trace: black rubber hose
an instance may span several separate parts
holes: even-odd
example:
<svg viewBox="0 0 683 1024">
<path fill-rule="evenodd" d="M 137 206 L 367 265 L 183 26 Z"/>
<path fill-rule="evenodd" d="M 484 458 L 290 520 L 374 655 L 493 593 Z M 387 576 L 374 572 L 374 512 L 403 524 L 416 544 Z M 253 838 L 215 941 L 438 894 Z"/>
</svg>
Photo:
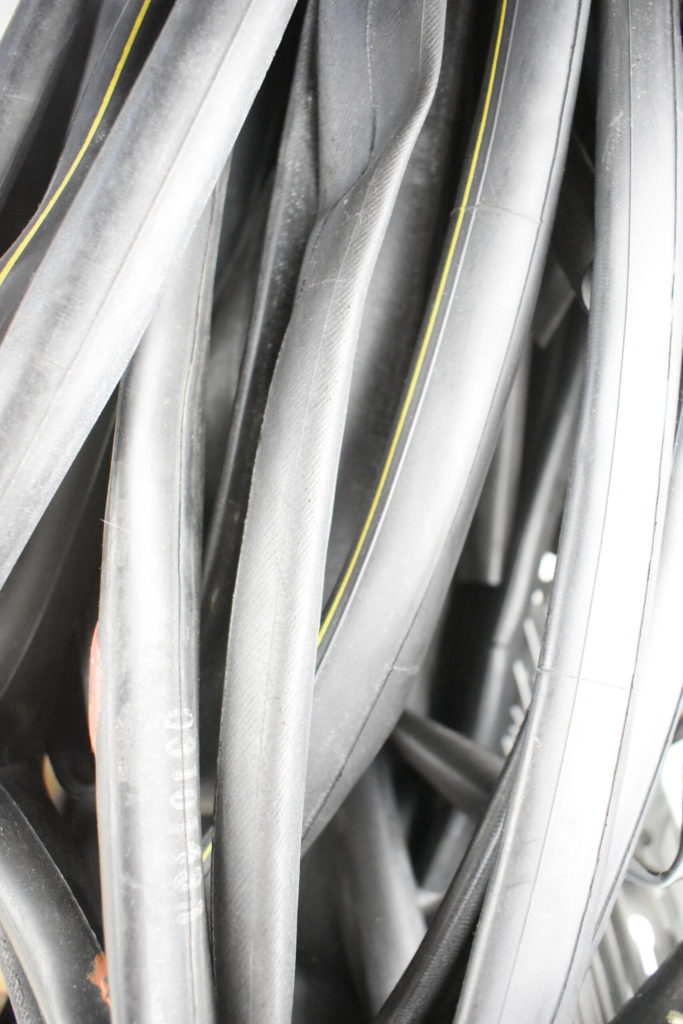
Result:
<svg viewBox="0 0 683 1024">
<path fill-rule="evenodd" d="M 595 245 L 593 209 L 595 198 L 595 172 L 584 146 L 578 136 L 574 132 L 568 151 L 567 165 L 553 232 L 553 249 L 566 276 L 576 296 L 583 301 L 590 296 L 590 290 L 586 296 L 586 277 L 593 262 Z"/>
<path fill-rule="evenodd" d="M 485 809 L 500 771 L 503 759 L 465 736 L 431 719 L 405 711 L 392 735 L 392 740 L 404 759 L 442 795 L 458 809 L 477 814 Z"/>
<path fill-rule="evenodd" d="M 401 713 L 432 637 L 484 480 L 519 357 L 528 332 L 561 176 L 581 59 L 587 9 L 583 2 L 503 0 L 496 22 L 490 60 L 463 183 L 416 356 L 382 472 L 365 524 L 318 632 L 320 657 L 314 700 L 304 825 L 304 849 L 308 848 L 387 737 Z"/>
<path fill-rule="evenodd" d="M 171 7 L 171 0 L 155 0 L 148 6 L 142 0 L 127 0 L 114 25 L 86 81 L 72 117 L 69 129 L 45 195 L 26 226 L 0 260 L 0 331 L 4 333 L 30 282 L 123 106 L 125 100 Z"/>
<path fill-rule="evenodd" d="M 509 566 L 493 615 L 493 622 L 486 631 L 481 673 L 476 672 L 476 708 L 467 726 L 468 733 L 479 743 L 492 750 L 498 751 L 518 729 L 511 715 L 511 706 L 518 715 L 526 710 L 531 694 L 529 684 L 525 688 L 513 671 L 514 660 L 521 658 L 523 671 L 529 662 L 528 642 L 523 632 L 523 622 L 529 612 L 532 593 L 538 584 L 538 568 L 542 554 L 555 546 L 576 432 L 576 425 L 585 370 L 585 346 L 586 320 L 581 310 L 576 309 L 570 316 L 566 338 L 559 337 L 552 343 L 563 347 L 562 358 L 556 367 L 557 382 L 550 390 L 548 414 L 539 409 L 534 420 L 539 441 L 525 472 L 517 524 L 511 547 Z M 457 825 L 455 814 L 444 829 L 430 860 L 430 867 L 425 876 L 439 891 L 451 877 L 461 849 L 462 826 Z M 529 683 L 537 659 L 532 655 L 534 664 L 529 666 Z"/>
<path fill-rule="evenodd" d="M 220 185 L 194 232 L 141 345 L 121 383 L 106 518 L 100 611 L 101 711 L 97 733 L 97 803 L 106 944 L 114 1021 L 174 1022 L 208 1024 L 215 1018 L 200 844 L 197 652 L 202 511 L 201 402 L 224 184 Z"/>
<path fill-rule="evenodd" d="M 595 930 L 599 934 L 618 893 L 623 876 L 637 842 L 652 793 L 659 777 L 662 765 L 671 743 L 680 741 L 681 691 L 677 635 L 677 613 L 683 601 L 683 452 L 682 424 L 679 420 L 659 571 L 657 577 L 654 607 L 635 676 L 648 681 L 631 703 L 629 728 L 630 750 L 619 798 L 610 851 L 611 868 L 606 871 L 608 886 L 603 896 L 601 919 Z M 647 874 L 647 883 L 667 885 L 680 878 L 683 840 L 670 871 Z M 643 875 L 637 878 L 632 875 L 634 864 L 631 860 L 630 879 L 643 882 Z"/>
<path fill-rule="evenodd" d="M 516 519 L 525 437 L 525 425 L 527 414 L 527 399 L 531 358 L 531 342 L 523 350 L 502 419 L 499 437 L 458 565 L 458 582 L 483 584 L 490 587 L 499 586 L 503 580 Z"/>
<path fill-rule="evenodd" d="M 207 202 L 290 16 L 294 0 L 240 0 L 229 5 L 213 0 L 198 5 L 191 0 L 178 0 L 120 113 L 29 286 L 0 347 L 0 439 L 5 453 L 0 470 L 0 584 L 4 581 L 45 508 L 126 367 L 157 304 L 171 268 Z M 151 1 L 143 0 L 141 17 Z"/>
<path fill-rule="evenodd" d="M 91 0 L 22 0 L 15 12 L 0 41 L 0 94 L 4 98 L 0 110 L 0 209 L 21 167 L 21 162 L 35 130 L 82 14 Z"/>
<path fill-rule="evenodd" d="M 677 725 L 681 712 L 681 693 L 678 634 L 678 611 L 683 600 L 683 423 L 680 410 L 660 560 L 650 621 L 639 655 L 627 726 L 629 752 L 618 796 L 618 802 L 611 836 L 610 865 L 605 872 L 607 887 L 598 902 L 602 903 L 602 918 L 610 911 L 638 837 L 651 794 L 670 743 L 678 739 Z M 675 95 L 674 110 L 683 110 L 683 69 L 676 41 L 680 35 L 679 9 L 672 3 L 670 30 L 672 36 L 671 49 L 663 65 L 668 76 L 673 71 Z M 683 302 L 677 301 L 672 310 L 671 333 L 674 340 L 683 334 Z M 683 161 L 678 158 L 675 170 L 675 191 L 678 204 L 683 193 Z M 683 254 L 678 231 L 676 237 L 676 283 L 680 282 L 683 271 Z M 681 139 L 675 115 L 672 109 L 671 122 L 674 130 L 676 151 L 680 153 Z M 602 930 L 603 919 L 596 927 L 596 934 Z"/>
<path fill-rule="evenodd" d="M 612 1019 L 611 1024 L 667 1024 L 673 1019 L 668 1015 L 673 1011 L 680 1015 L 683 1014 L 683 943 L 679 943 L 653 974 L 649 976 L 633 996 Z"/>
<path fill-rule="evenodd" d="M 513 539 L 505 585 L 502 589 L 493 627 L 484 652 L 478 705 L 471 727 L 472 737 L 491 749 L 497 749 L 508 722 L 510 703 L 523 699 L 513 686 L 512 664 L 516 656 L 524 619 L 529 610 L 531 594 L 538 581 L 538 567 L 543 553 L 553 549 L 558 532 L 576 434 L 577 420 L 585 372 L 585 353 L 586 319 L 577 309 L 571 316 L 562 360 L 559 367 L 560 380 L 553 392 L 553 406 L 541 422 L 542 433 L 539 448 L 525 482 L 517 528 Z"/>
<path fill-rule="evenodd" d="M 42 844 L 49 851 L 51 859 L 64 879 L 99 942 L 103 939 L 99 894 L 96 878 L 89 872 L 82 851 L 77 845 L 65 819 L 50 798 L 46 790 L 42 769 L 42 757 L 27 761 L 18 761 L 0 770 L 0 782 L 9 796 L 20 808 L 27 821 Z"/>
<path fill-rule="evenodd" d="M 25 974 L 4 931 L 0 930 L 0 966 L 16 1024 L 44 1024 L 44 1019 L 41 1014 L 32 992 Z"/>
<path fill-rule="evenodd" d="M 216 501 L 223 469 L 239 377 L 257 288 L 269 208 L 297 57 L 305 6 L 298 5 L 231 153 L 223 221 L 219 243 L 205 406 L 206 454 L 205 487 L 205 578 L 210 573 L 206 557 L 209 550 L 208 535 L 221 513 Z M 222 663 L 216 670 L 218 693 L 213 712 L 216 723 L 211 773 L 214 777 L 217 748 L 217 725 L 224 668 L 228 612 L 217 613 L 221 631 Z M 231 594 L 234 577 L 227 557 L 223 565 Z M 202 667 L 203 693 L 207 692 L 207 677 Z M 213 606 L 213 601 L 205 606 L 208 613 Z M 206 646 L 202 640 L 200 647 L 202 655 Z"/>
<path fill-rule="evenodd" d="M 77 100 L 77 109 L 89 83 L 95 74 L 95 68 L 99 64 L 106 49 L 110 38 L 124 9 L 130 4 L 130 0 L 97 0 L 97 14 L 89 49 L 84 68 Z"/>
<path fill-rule="evenodd" d="M 430 1015 L 447 986 L 450 977 L 476 923 L 497 854 L 504 819 L 515 774 L 518 767 L 522 732 L 505 763 L 492 797 L 449 887 L 415 955 L 376 1018 L 377 1024 L 422 1024 L 430 1019 Z"/>
<path fill-rule="evenodd" d="M 456 0 L 447 4 L 443 56 L 435 94 L 409 160 L 370 283 L 360 327 L 344 431 L 325 568 L 324 603 L 330 600 L 366 516 L 386 454 L 386 444 L 399 409 L 406 378 L 410 369 L 449 221 L 453 201 L 452 184 L 464 161 L 486 59 L 486 44 L 496 5 L 472 0 Z"/>
<path fill-rule="evenodd" d="M 379 756 L 356 786 L 330 826 L 331 842 L 338 849 L 339 866 L 336 873 L 336 900 L 342 940 L 356 980 L 356 985 L 372 1015 L 377 1012 L 405 969 L 425 933 L 425 922 L 418 904 L 418 888 L 413 872 L 397 800 L 387 758 Z"/>
<path fill-rule="evenodd" d="M 607 0 L 603 6 L 601 74 L 596 169 L 596 246 L 589 328 L 587 380 L 559 547 L 556 573 L 517 784 L 509 805 L 501 851 L 478 929 L 457 1018 L 458 1024 L 491 1024 L 518 1019 L 557 1022 L 573 1019 L 580 988 L 590 961 L 606 892 L 613 883 L 612 837 L 630 750 L 630 704 L 650 691 L 651 679 L 637 672 L 653 607 L 671 470 L 681 357 L 680 194 L 678 3 L 651 4 L 645 0 Z M 548 907 L 562 928 L 549 928 Z M 538 971 L 539 944 L 543 944 L 543 972 Z"/>
<path fill-rule="evenodd" d="M 318 122 L 325 131 L 325 111 L 317 109 L 320 102 L 316 86 L 318 11 L 316 3 L 310 3 L 305 16 L 266 223 L 248 329 L 243 350 L 216 500 L 205 546 L 204 593 L 200 652 L 202 687 L 202 777 L 215 777 L 220 715 L 226 655 L 228 625 L 255 453 L 261 432 L 265 405 L 275 364 L 291 312 L 306 244 L 315 222 L 318 205 L 321 156 L 318 150 Z"/>
<path fill-rule="evenodd" d="M 291 1018 L 302 811 L 316 650 L 315 639 L 321 611 L 325 553 L 354 352 L 367 288 L 407 162 L 435 89 L 441 58 L 445 5 L 438 0 L 408 6 L 394 1 L 380 7 L 366 2 L 353 9 L 324 0 L 318 12 L 321 120 L 321 189 L 318 219 L 308 243 L 291 316 L 272 379 L 255 460 L 230 624 L 218 768 L 213 915 L 220 1016 L 251 1023 L 284 1024 Z"/>
<path fill-rule="evenodd" d="M 61 67 L 52 84 L 49 96 L 37 119 L 30 142 L 22 158 L 20 169 L 5 199 L 0 216 L 0 252 L 5 253 L 25 227 L 44 197 L 68 134 L 69 125 L 74 112 L 88 56 L 97 15 L 97 0 L 84 0 L 66 50 L 61 60 Z"/>
<path fill-rule="evenodd" d="M 106 987 L 106 966 L 101 948 L 64 878 L 18 805 L 4 786 L 0 785 L 0 926 L 9 940 L 30 987 L 45 1024 L 108 1024 L 110 1017 Z"/>
</svg>

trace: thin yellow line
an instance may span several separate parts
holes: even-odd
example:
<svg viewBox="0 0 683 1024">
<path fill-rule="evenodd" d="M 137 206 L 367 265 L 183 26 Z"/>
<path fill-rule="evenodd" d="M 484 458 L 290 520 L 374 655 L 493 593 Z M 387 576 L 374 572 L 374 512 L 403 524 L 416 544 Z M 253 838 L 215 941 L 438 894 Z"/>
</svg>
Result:
<svg viewBox="0 0 683 1024">
<path fill-rule="evenodd" d="M 213 848 L 213 843 L 209 842 L 205 848 L 202 853 L 202 862 L 206 862 L 211 855 Z"/>
<path fill-rule="evenodd" d="M 0 286 L 1 286 L 52 210 L 69 183 L 82 160 L 100 125 L 111 99 L 142 23 L 152 0 L 143 0 L 142 4 L 96 115 L 90 127 L 85 139 L 67 172 L 40 215 L 10 257 L 0 272 Z"/>
<path fill-rule="evenodd" d="M 319 631 L 317 645 L 322 643 L 344 595 L 364 546 L 379 506 L 407 419 L 432 336 L 445 290 L 446 284 L 461 231 L 477 167 L 488 117 L 500 52 L 508 0 L 502 0 L 500 17 L 490 72 L 481 119 L 461 204 L 432 308 L 396 427 L 376 490 L 367 516 L 350 560 Z"/>
</svg>

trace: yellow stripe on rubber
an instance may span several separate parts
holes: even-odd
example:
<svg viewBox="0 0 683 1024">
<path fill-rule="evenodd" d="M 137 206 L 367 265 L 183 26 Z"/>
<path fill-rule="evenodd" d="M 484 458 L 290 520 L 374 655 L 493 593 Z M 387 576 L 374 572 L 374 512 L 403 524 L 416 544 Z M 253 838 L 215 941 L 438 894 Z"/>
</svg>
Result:
<svg viewBox="0 0 683 1024">
<path fill-rule="evenodd" d="M 74 175 L 89 148 L 107 110 L 134 43 L 152 0 L 143 0 L 137 16 L 95 117 L 79 150 L 65 175 L 40 214 L 29 229 L 0 272 L 0 286 L 2 285 L 53 209 Z"/>
<path fill-rule="evenodd" d="M 405 427 L 432 337 L 445 292 L 447 281 L 462 228 L 478 164 L 489 115 L 495 80 L 497 74 L 508 0 L 502 0 L 496 37 L 481 118 L 461 203 L 432 307 L 425 331 L 378 484 L 365 521 L 350 559 L 319 630 L 317 641 L 318 647 L 322 644 L 343 598 L 365 545 L 380 505 Z"/>
</svg>

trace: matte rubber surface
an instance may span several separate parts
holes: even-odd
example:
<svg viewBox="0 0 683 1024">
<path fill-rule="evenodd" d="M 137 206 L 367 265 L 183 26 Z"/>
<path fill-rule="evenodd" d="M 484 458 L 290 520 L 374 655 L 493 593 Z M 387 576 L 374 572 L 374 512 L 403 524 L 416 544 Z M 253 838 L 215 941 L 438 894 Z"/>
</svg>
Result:
<svg viewBox="0 0 683 1024">
<path fill-rule="evenodd" d="M 630 703 L 628 724 L 629 754 L 618 795 L 609 853 L 609 865 L 605 872 L 607 890 L 599 895 L 604 902 L 601 913 L 603 919 L 612 905 L 629 858 L 632 853 L 661 765 L 680 722 L 682 665 L 676 627 L 679 596 L 683 591 L 683 448 L 679 423 L 664 531 L 652 613 L 636 669 L 636 683 L 640 683 Z"/>
<path fill-rule="evenodd" d="M 502 765 L 502 758 L 475 743 L 467 737 L 431 720 L 406 710 L 392 735 L 392 739 L 403 757 L 417 771 L 439 792 L 457 808 L 472 813 L 484 812 Z"/>
<path fill-rule="evenodd" d="M 38 1008 L 26 977 L 8 939 L 0 928 L 0 965 L 4 982 L 8 992 L 11 1005 L 17 1024 L 44 1024 L 44 1020 Z"/>
<path fill-rule="evenodd" d="M 105 929 L 114 1022 L 142 1019 L 150 1024 L 209 1024 L 214 1018 L 212 982 L 202 868 L 199 796 L 198 719 L 198 633 L 202 502 L 202 473 L 200 412 L 223 185 L 210 202 L 168 284 L 167 291 L 121 385 L 106 518 L 100 610 L 101 708 L 97 738 L 98 815 Z"/>
<path fill-rule="evenodd" d="M 573 107 L 587 10 L 581 3 L 517 3 L 507 0 L 500 5 L 486 78 L 463 183 L 405 397 L 366 524 L 323 619 L 319 637 L 321 656 L 316 679 L 304 823 L 304 849 L 309 847 L 381 746 L 401 713 L 432 637 L 490 462 L 512 380 L 528 330 L 548 241 Z M 496 293 L 495 303 L 473 298 Z"/>
<path fill-rule="evenodd" d="M 4 97 L 0 109 L 0 208 L 4 202 L 20 168 L 22 159 L 37 125 L 40 113 L 48 101 L 51 88 L 64 60 L 69 43 L 88 0 L 22 0 L 17 9 L 0 42 L 0 94 Z"/>
<path fill-rule="evenodd" d="M 248 329 L 241 354 L 239 372 L 217 494 L 205 547 L 204 600 L 201 647 L 203 700 L 202 719 L 203 766 L 210 776 L 215 772 L 229 621 L 252 473 L 253 462 L 261 432 L 266 401 L 275 363 L 290 318 L 305 249 L 324 196 L 326 169 L 321 151 L 327 113 L 325 102 L 316 89 L 317 67 L 318 6 L 315 2 L 308 7 L 303 26 L 268 211 L 254 294 L 251 298 Z"/>
<path fill-rule="evenodd" d="M 380 9 L 362 1 L 352 11 L 326 0 L 318 7 L 320 62 L 327 74 L 318 86 L 325 112 L 318 216 L 306 248 L 293 309 L 274 372 L 255 461 L 231 615 L 218 766 L 213 909 L 215 956 L 227 968 L 218 973 L 219 1015 L 246 1023 L 284 1024 L 290 1020 L 293 994 L 297 894 L 308 737 L 316 654 L 315 640 L 321 611 L 324 564 L 353 359 L 367 287 L 410 154 L 436 86 L 443 42 L 444 6 L 441 0 L 430 0 L 410 8 L 393 1 Z M 347 156 L 342 166 L 335 158 L 341 143 Z M 352 121 L 347 117 L 349 105 L 360 115 Z"/>
<path fill-rule="evenodd" d="M 475 926 L 498 852 L 505 814 L 519 760 L 522 732 L 504 766 L 493 794 L 450 884 L 414 957 L 377 1016 L 375 1024 L 420 1024 L 429 1019 L 454 972 L 457 963 L 466 948 L 472 930 Z"/>
<path fill-rule="evenodd" d="M 294 0 L 244 0 L 228 5 L 212 0 L 198 6 L 191 0 L 178 0 L 122 111 L 84 181 L 30 285 L 0 347 L 0 438 L 5 454 L 0 467 L 0 584 L 5 580 L 50 499 L 126 367 L 157 304 L 171 268 L 204 207 L 222 169 L 291 13 Z M 143 17 L 150 0 L 143 0 L 139 16 Z"/>
<path fill-rule="evenodd" d="M 108 1024 L 111 1018 L 97 978 L 105 978 L 106 970 L 102 969 L 102 950 L 64 878 L 18 805 L 4 786 L 0 785 L 0 818 L 2 822 L 2 842 L 0 846 L 0 925 L 11 944 L 32 991 L 45 1024 Z"/>
<path fill-rule="evenodd" d="M 523 1019 L 532 1024 L 570 1021 L 590 958 L 606 883 L 611 830 L 629 748 L 627 723 L 631 698 L 645 682 L 635 674 L 654 596 L 672 453 L 681 353 L 678 223 L 679 151 L 676 132 L 678 55 L 674 47 L 674 5 L 610 0 L 603 10 L 603 56 L 598 117 L 596 248 L 590 316 L 587 384 L 559 549 L 556 577 L 531 708 L 521 768 L 506 822 L 501 854 L 477 934 L 457 1020 L 458 1024 L 493 1024 Z M 563 924 L 547 944 L 549 913 Z M 544 943 L 544 969 L 538 972 L 538 943 Z"/>
<path fill-rule="evenodd" d="M 127 0 L 107 37 L 105 45 L 91 69 L 84 68 L 81 92 L 71 117 L 61 151 L 44 196 L 28 222 L 0 260 L 0 330 L 4 334 L 31 281 L 105 141 L 115 121 L 169 10 L 171 0 L 154 0 L 141 19 L 140 0 Z M 89 6 L 90 21 L 95 10 Z"/>
<path fill-rule="evenodd" d="M 0 0 L 0 123 L 0 972 L 0 1024 L 601 1024 L 668 1015 L 678 1004 L 683 930 L 680 764 L 683 732 L 683 312 L 681 234 L 683 85 L 680 0 L 62 0 Z"/>
<path fill-rule="evenodd" d="M 365 993 L 368 1009 L 374 1015 L 384 1002 L 403 972 L 424 936 L 426 925 L 418 904 L 418 889 L 410 861 L 402 823 L 387 759 L 380 757 L 370 767 L 342 807 L 332 830 L 332 838 L 339 851 L 340 868 L 338 878 L 341 925 L 346 953 L 352 962 L 360 991 Z"/>
</svg>

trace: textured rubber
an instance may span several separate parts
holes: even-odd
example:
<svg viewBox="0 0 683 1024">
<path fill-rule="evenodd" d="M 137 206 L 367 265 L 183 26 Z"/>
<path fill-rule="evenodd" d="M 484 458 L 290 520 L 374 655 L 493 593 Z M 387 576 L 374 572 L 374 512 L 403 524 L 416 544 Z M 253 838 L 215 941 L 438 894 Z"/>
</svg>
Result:
<svg viewBox="0 0 683 1024">
<path fill-rule="evenodd" d="M 456 964 L 466 948 L 472 930 L 476 923 L 499 848 L 504 818 L 518 764 L 524 727 L 504 766 L 489 804 L 469 844 L 465 854 L 417 952 L 376 1018 L 377 1024 L 420 1024 L 429 1020 L 453 973 Z"/>
<path fill-rule="evenodd" d="M 324 601 L 326 606 L 333 594 L 364 524 L 386 456 L 386 446 L 399 410 L 449 220 L 453 199 L 453 184 L 463 164 L 485 64 L 489 25 L 495 13 L 495 2 L 478 3 L 474 0 L 455 0 L 446 6 L 443 57 L 434 97 L 410 157 L 368 288 L 354 362 L 325 568 Z"/>
<path fill-rule="evenodd" d="M 205 548 L 204 593 L 201 652 L 202 662 L 202 772 L 214 776 L 218 747 L 218 730 L 226 659 L 227 633 L 254 459 L 261 431 L 265 405 L 274 367 L 291 312 L 306 244 L 314 225 L 320 197 L 318 181 L 324 186 L 326 170 L 319 149 L 318 124 L 324 134 L 328 114 L 322 98 L 318 98 L 316 86 L 318 15 L 317 3 L 308 7 L 302 31 L 261 253 L 255 292 L 253 296 L 248 331 L 241 356 L 239 374 L 215 506 Z"/>
<path fill-rule="evenodd" d="M 611 907 L 626 864 L 633 850 L 662 761 L 680 719 L 681 681 L 681 659 L 676 637 L 676 610 L 681 600 L 681 569 L 683 561 L 683 454 L 680 414 L 653 605 L 639 651 L 625 732 L 628 739 L 628 756 L 621 779 L 610 842 L 609 865 L 605 872 L 607 888 L 604 898 L 603 917 Z M 678 130 L 683 103 L 683 70 L 679 50 L 673 42 L 660 71 L 668 90 L 673 91 L 670 115 L 674 132 L 675 163 L 672 201 L 676 204 L 676 217 L 680 218 L 681 196 L 683 192 L 683 160 L 681 156 L 682 139 Z M 678 218 L 673 242 L 675 266 L 673 302 L 671 313 L 671 334 L 673 339 L 680 338 L 683 331 L 683 301 L 680 296 L 680 285 L 683 262 Z M 679 12 L 672 3 L 669 22 L 659 29 L 663 36 L 668 30 L 675 40 L 680 32 Z"/>
<path fill-rule="evenodd" d="M 547 246 L 572 114 L 587 11 L 583 3 L 518 3 L 507 0 L 500 5 L 482 98 L 466 172 L 424 328 L 382 474 L 362 532 L 327 610 L 320 630 L 321 660 L 317 671 L 304 823 L 304 848 L 308 847 L 380 748 L 401 713 L 433 634 L 492 456 L 507 396 L 528 330 Z M 474 297 L 495 292 L 496 302 L 474 301 Z"/>
<path fill-rule="evenodd" d="M 523 669 L 533 675 L 538 655 L 530 650 L 522 624 L 529 611 L 532 593 L 538 586 L 538 569 L 543 553 L 552 549 L 556 541 L 576 430 L 576 423 L 585 368 L 586 317 L 578 310 L 573 312 L 544 355 L 543 395 L 532 392 L 530 402 L 534 415 L 529 424 L 525 448 L 527 461 L 505 580 L 492 604 L 490 623 L 484 631 L 485 644 L 472 669 L 476 688 L 476 705 L 467 720 L 467 732 L 475 741 L 498 753 L 517 730 L 519 714 L 524 711 L 529 695 L 520 684 L 513 668 L 514 660 L 521 659 Z M 422 884 L 441 893 L 452 879 L 454 866 L 461 858 L 469 825 L 455 810 L 436 845 Z M 510 705 L 516 705 L 514 720 L 510 714 Z"/>
<path fill-rule="evenodd" d="M 100 612 L 101 706 L 97 736 L 97 802 L 104 914 L 113 1020 L 209 1024 L 215 1018 L 200 844 L 198 725 L 198 631 L 202 508 L 201 402 L 224 183 L 220 185 L 169 280 L 166 293 L 120 387 L 106 520 Z"/>
<path fill-rule="evenodd" d="M 679 152 L 676 120 L 678 56 L 675 4 L 651 5 L 641 0 L 610 0 L 604 5 L 596 178 L 596 247 L 590 317 L 587 383 L 560 542 L 556 575 L 518 780 L 506 820 L 501 856 L 488 894 L 456 1020 L 460 1024 L 490 1024 L 523 1019 L 533 1024 L 570 1021 L 593 948 L 602 900 L 612 882 L 609 849 L 629 748 L 628 721 L 630 702 L 647 682 L 635 674 L 653 602 L 671 465 L 681 357 L 679 249 Z M 549 914 L 563 925 L 547 943 Z M 543 972 L 538 971 L 538 949 L 544 948 Z"/>
<path fill-rule="evenodd" d="M 294 0 L 243 0 L 229 5 L 211 0 L 198 6 L 190 0 L 177 1 L 146 64 L 33 278 L 0 346 L 0 438 L 5 454 L 0 469 L 0 585 L 5 579 L 128 363 L 157 304 L 171 268 L 207 202 L 290 16 Z M 141 17 L 151 0 L 142 0 Z"/>
<path fill-rule="evenodd" d="M 301 830 L 310 714 L 322 596 L 324 564 L 353 358 L 367 287 L 409 157 L 435 89 L 441 59 L 445 5 L 439 0 L 412 5 L 359 3 L 353 10 L 326 0 L 318 8 L 318 56 L 324 75 L 317 85 L 325 112 L 318 217 L 307 245 L 292 313 L 273 375 L 255 461 L 230 623 L 218 766 L 213 907 L 215 958 L 224 968 L 217 974 L 220 1018 L 284 1024 L 291 1018 Z"/>
</svg>

